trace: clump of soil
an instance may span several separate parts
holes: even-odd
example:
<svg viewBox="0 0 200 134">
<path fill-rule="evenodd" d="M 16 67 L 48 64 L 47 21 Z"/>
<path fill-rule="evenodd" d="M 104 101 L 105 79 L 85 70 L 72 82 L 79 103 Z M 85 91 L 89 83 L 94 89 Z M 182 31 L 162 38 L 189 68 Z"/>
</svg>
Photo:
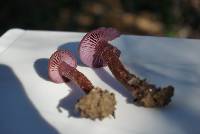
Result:
<svg viewBox="0 0 200 134">
<path fill-rule="evenodd" d="M 173 96 L 174 92 L 174 87 L 170 86 L 162 88 L 154 89 L 156 88 L 154 86 L 151 87 L 154 87 L 154 88 L 149 88 L 149 84 L 147 87 L 142 87 L 143 90 L 139 90 L 138 93 L 132 93 L 135 94 L 136 98 L 135 97 L 134 103 L 139 106 L 150 107 L 162 107 L 168 105 L 171 101 L 171 97 Z"/>
<path fill-rule="evenodd" d="M 80 113 L 81 117 L 89 118 L 94 119 L 92 120 L 99 118 L 97 119 L 101 119 L 100 120 L 108 116 L 112 115 L 114 116 L 115 107 L 116 103 L 115 97 L 113 93 L 110 93 L 106 90 L 101 90 L 101 88 L 97 87 L 95 88 L 93 88 L 87 95 L 82 97 L 77 103 L 75 107 Z"/>
</svg>

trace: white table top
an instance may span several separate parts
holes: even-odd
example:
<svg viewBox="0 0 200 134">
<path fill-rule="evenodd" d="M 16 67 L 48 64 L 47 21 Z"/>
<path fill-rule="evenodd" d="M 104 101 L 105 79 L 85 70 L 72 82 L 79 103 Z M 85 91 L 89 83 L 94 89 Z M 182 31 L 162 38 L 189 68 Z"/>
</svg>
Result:
<svg viewBox="0 0 200 134">
<path fill-rule="evenodd" d="M 123 86 L 113 78 L 108 68 L 92 69 L 85 66 L 79 61 L 77 69 L 83 73 L 91 80 L 94 85 L 101 87 L 115 93 L 117 100 L 116 118 L 107 118 L 102 121 L 97 120 L 93 121 L 86 119 L 72 116 L 68 118 L 69 112 L 73 112 L 73 105 L 82 94 L 80 89 L 72 83 L 64 84 L 56 84 L 49 81 L 47 75 L 47 62 L 52 53 L 59 48 L 71 50 L 78 59 L 76 51 L 79 42 L 85 33 L 68 32 L 35 31 L 19 29 L 11 29 L 0 38 L 0 129 L 0 133 L 5 134 L 34 134 L 38 133 L 47 134 L 55 134 L 59 133 L 66 134 L 77 134 L 81 133 L 94 134 L 109 134 L 107 133 L 124 134 L 187 134 L 191 133 L 196 134 L 200 134 L 200 40 L 188 39 L 182 39 L 159 37 L 124 35 L 110 42 L 122 51 L 120 58 L 128 69 L 143 78 L 147 78 L 147 80 L 160 86 L 164 86 L 169 84 L 175 86 L 175 95 L 172 99 L 172 103 L 167 107 L 159 109 L 154 109 L 138 107 L 126 101 L 130 96 Z M 61 112 L 56 108 L 59 104 L 61 107 Z"/>
</svg>

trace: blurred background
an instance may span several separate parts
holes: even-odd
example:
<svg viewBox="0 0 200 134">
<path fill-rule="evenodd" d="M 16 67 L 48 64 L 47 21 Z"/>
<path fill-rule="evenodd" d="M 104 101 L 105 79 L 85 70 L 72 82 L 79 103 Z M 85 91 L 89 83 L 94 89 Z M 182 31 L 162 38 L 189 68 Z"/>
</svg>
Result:
<svg viewBox="0 0 200 134">
<path fill-rule="evenodd" d="M 148 35 L 165 36 L 175 37 L 192 38 L 200 38 L 200 0 L 0 0 L 0 36 L 6 31 L 11 28 L 37 29 L 38 30 L 51 30 L 74 31 L 88 31 L 102 26 L 109 27 L 114 27 L 126 34 Z"/>
</svg>

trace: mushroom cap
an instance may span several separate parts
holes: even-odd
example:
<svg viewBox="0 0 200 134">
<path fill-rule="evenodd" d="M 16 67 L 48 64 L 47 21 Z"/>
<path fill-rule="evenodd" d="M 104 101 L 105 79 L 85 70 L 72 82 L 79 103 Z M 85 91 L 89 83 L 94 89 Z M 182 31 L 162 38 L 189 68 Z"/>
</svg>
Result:
<svg viewBox="0 0 200 134">
<path fill-rule="evenodd" d="M 115 47 L 109 44 L 108 45 L 108 41 L 110 41 L 120 36 L 120 34 L 116 29 L 112 28 L 106 28 L 102 27 L 87 33 L 83 38 L 80 43 L 79 50 L 80 58 L 82 62 L 88 66 L 93 67 L 101 67 L 106 65 L 106 64 L 101 56 L 105 47 L 110 47 L 117 56 L 120 56 L 120 50 L 119 50 Z"/>
<path fill-rule="evenodd" d="M 48 62 L 48 73 L 50 80 L 56 83 L 63 83 L 64 81 L 63 77 L 60 75 L 59 70 L 61 63 L 65 62 L 68 65 L 75 68 L 77 67 L 77 63 L 76 60 L 71 53 L 67 50 L 58 50 L 52 54 Z"/>
</svg>

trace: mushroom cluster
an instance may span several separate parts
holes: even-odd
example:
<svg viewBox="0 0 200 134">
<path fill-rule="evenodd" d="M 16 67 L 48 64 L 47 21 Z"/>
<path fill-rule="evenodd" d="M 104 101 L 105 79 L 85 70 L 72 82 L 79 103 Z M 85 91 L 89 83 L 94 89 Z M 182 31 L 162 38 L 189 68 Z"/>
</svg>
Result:
<svg viewBox="0 0 200 134">
<path fill-rule="evenodd" d="M 90 67 L 95 68 L 99 68 L 104 66 L 108 66 L 110 70 L 115 77 L 120 82 L 132 93 L 134 100 L 134 104 L 139 106 L 150 107 L 161 107 L 165 106 L 169 104 L 174 93 L 174 86 L 157 87 L 153 84 L 148 83 L 146 80 L 141 79 L 136 75 L 129 72 L 120 61 L 119 57 L 121 53 L 120 50 L 108 42 L 120 36 L 120 33 L 116 29 L 112 28 L 99 28 L 86 34 L 80 42 L 79 51 L 80 58 L 84 64 Z M 77 65 L 76 59 L 73 56 L 68 50 L 58 50 L 53 53 L 49 60 L 48 65 L 48 71 L 49 77 L 53 82 L 57 83 L 61 83 L 66 82 L 70 80 L 80 87 L 86 94 L 86 95 L 80 98 L 75 105 L 75 109 L 79 111 L 81 116 L 86 118 L 95 119 L 102 119 L 111 115 L 114 116 L 116 102 L 114 94 L 102 89 L 98 87 L 94 87 L 93 85 L 87 77 L 76 69 Z"/>
<path fill-rule="evenodd" d="M 94 87 L 91 82 L 87 79 L 87 77 L 76 69 L 77 65 L 76 60 L 70 52 L 66 50 L 57 50 L 57 51 L 53 53 L 49 60 L 48 67 L 49 78 L 54 82 L 57 83 L 61 83 L 67 81 L 65 80 L 70 80 L 72 81 L 82 89 L 86 94 L 86 95 L 79 99 L 76 104 L 75 107 L 80 113 L 81 116 L 84 117 L 92 119 L 102 119 L 111 115 L 115 116 L 114 115 L 115 108 L 116 102 L 115 97 L 113 93 L 110 93 L 106 90 L 102 90 L 102 89 L 98 87 Z"/>
<path fill-rule="evenodd" d="M 83 38 L 80 43 L 79 50 L 80 58 L 84 64 L 85 64 L 90 67 L 96 68 L 105 66 L 107 65 L 112 73 L 116 78 L 116 79 L 124 85 L 132 94 L 134 98 L 134 103 L 137 105 L 147 107 L 162 107 L 168 105 L 174 93 L 174 87 L 172 86 L 161 87 L 157 87 L 153 84 L 148 83 L 146 80 L 141 79 L 137 76 L 134 74 L 129 73 L 129 71 L 125 69 L 125 68 L 119 59 L 120 54 L 120 50 L 113 46 L 108 42 L 120 36 L 120 34 L 116 29 L 112 28 L 99 28 L 97 29 L 92 31 L 86 34 Z"/>
</svg>

